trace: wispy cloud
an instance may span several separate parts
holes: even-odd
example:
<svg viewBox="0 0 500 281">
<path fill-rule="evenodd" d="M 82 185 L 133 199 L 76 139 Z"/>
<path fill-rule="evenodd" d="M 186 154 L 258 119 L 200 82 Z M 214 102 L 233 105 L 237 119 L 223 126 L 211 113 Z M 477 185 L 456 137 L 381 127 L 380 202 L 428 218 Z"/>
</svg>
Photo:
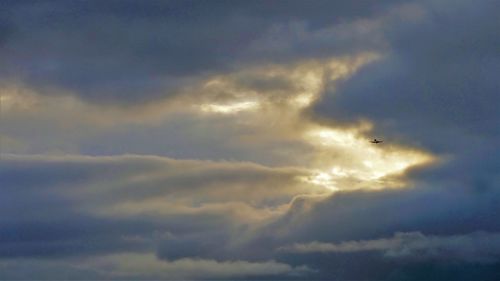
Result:
<svg viewBox="0 0 500 281">
<path fill-rule="evenodd" d="M 299 253 L 343 253 L 373 251 L 382 252 L 385 257 L 392 258 L 431 259 L 437 259 L 451 261 L 462 261 L 476 263 L 496 263 L 500 258 L 500 233 L 477 232 L 464 235 L 453 235 L 449 236 L 439 235 L 425 235 L 420 232 L 402 232 L 396 233 L 393 237 L 370 240 L 348 241 L 337 243 L 312 242 L 308 243 L 298 243 L 280 248 L 280 251 Z"/>
</svg>

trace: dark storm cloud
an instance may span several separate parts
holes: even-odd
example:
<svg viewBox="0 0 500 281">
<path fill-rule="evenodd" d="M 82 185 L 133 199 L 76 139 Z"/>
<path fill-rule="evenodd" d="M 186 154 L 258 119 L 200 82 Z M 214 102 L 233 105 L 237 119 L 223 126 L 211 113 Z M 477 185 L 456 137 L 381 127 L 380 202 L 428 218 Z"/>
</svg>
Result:
<svg viewBox="0 0 500 281">
<path fill-rule="evenodd" d="M 164 158 L 131 156 L 125 157 L 10 157 L 2 159 L 2 228 L 1 253 L 4 258 L 23 257 L 57 257 L 101 255 L 126 251 L 156 251 L 159 257 L 168 261 L 194 257 L 219 261 L 242 259 L 256 262 L 273 259 L 298 266 L 305 264 L 322 272 L 313 274 L 319 278 L 331 278 L 338 273 L 346 280 L 375 277 L 385 278 L 397 269 L 407 274 L 416 268 L 419 272 L 429 266 L 436 268 L 444 266 L 440 260 L 431 262 L 396 257 L 388 262 L 383 256 L 364 253 L 333 255 L 307 255 L 285 254 L 276 250 L 289 244 L 316 241 L 331 243 L 354 240 L 375 240 L 390 236 L 396 232 L 419 231 L 428 235 L 450 236 L 482 230 L 498 233 L 500 228 L 496 217 L 500 200 L 499 192 L 467 193 L 444 189 L 420 188 L 405 190 L 339 193 L 324 201 L 311 200 L 306 197 L 296 198 L 288 215 L 256 232 L 245 224 L 235 227 L 226 216 L 242 209 L 241 204 L 217 214 L 208 209 L 196 214 L 175 214 L 175 207 L 168 198 L 182 197 L 192 199 L 194 206 L 215 200 L 210 194 L 217 191 L 227 195 L 218 199 L 228 202 L 228 195 L 241 194 L 247 200 L 254 201 L 251 190 L 259 186 L 261 180 L 273 189 L 285 187 L 288 181 L 279 178 L 285 176 L 250 165 L 229 165 L 206 162 L 169 160 Z M 115 204 L 143 198 L 158 198 L 167 197 L 162 205 L 172 214 L 161 215 L 162 208 L 153 207 L 153 215 L 140 212 L 142 204 L 136 206 L 138 212 L 126 213 L 129 208 L 104 216 L 94 214 L 88 210 L 110 207 Z M 488 273 L 495 264 L 484 267 L 475 267 L 466 272 L 456 266 L 439 269 L 447 274 L 457 271 L 468 274 L 478 269 L 486 280 L 495 280 Z M 259 190 L 264 202 L 273 196 L 273 190 Z M 241 243 L 234 243 L 234 238 L 246 237 Z M 238 186 L 246 186 L 251 174 L 250 185 L 242 191 Z M 481 244 L 472 235 L 467 241 Z M 56 172 L 62 169 L 66 171 L 65 176 Z M 216 183 L 209 188 L 203 188 L 210 182 Z M 73 196 L 66 196 L 75 191 L 81 191 Z M 358 267 L 364 268 L 363 275 L 359 273 Z M 350 260 L 350 266 L 345 266 L 345 260 Z M 231 187 L 225 191 L 225 184 Z"/>
<path fill-rule="evenodd" d="M 2 79 L 21 80 L 39 89 L 63 88 L 72 91 L 86 100 L 125 103 L 147 101 L 170 93 L 187 80 L 203 74 L 231 69 L 237 64 L 273 60 L 274 56 L 288 60 L 303 56 L 308 57 L 328 53 L 327 46 L 334 47 L 336 43 L 324 42 L 317 38 L 308 42 L 282 42 L 286 44 L 298 44 L 292 49 L 279 51 L 259 44 L 268 44 L 267 39 L 255 46 L 254 41 L 263 36 L 274 26 L 297 22 L 304 24 L 307 33 L 338 22 L 353 20 L 382 10 L 386 5 L 376 1 L 351 2 L 329 1 L 316 1 L 309 3 L 298 1 L 289 1 L 285 4 L 279 1 L 220 1 L 214 2 L 192 1 L 150 1 L 140 4 L 134 1 L 73 1 L 15 2 L 6 1 L 2 6 L 0 28 L 0 56 L 2 63 L 0 73 Z"/>
<path fill-rule="evenodd" d="M 294 244 L 279 249 L 285 252 L 292 252 L 302 255 L 307 255 L 303 259 L 319 258 L 329 260 L 329 273 L 337 276 L 346 275 L 341 279 L 354 280 L 361 277 L 368 272 L 367 278 L 381 280 L 419 280 L 422 274 L 430 274 L 425 279 L 444 278 L 440 280 L 469 280 L 475 275 L 480 275 L 483 280 L 494 280 L 499 276 L 493 272 L 499 266 L 500 250 L 499 233 L 474 232 L 469 234 L 445 236 L 424 235 L 420 232 L 399 232 L 390 237 L 369 240 L 345 241 L 338 243 L 327 243 L 315 242 Z M 353 270 L 330 269 L 336 267 L 364 267 L 364 273 L 357 273 Z M 345 266 L 345 260 L 351 260 L 350 264 Z"/>
<path fill-rule="evenodd" d="M 239 271 L 285 277 L 302 267 L 316 279 L 340 280 L 499 280 L 500 187 L 498 90 L 500 67 L 498 3 L 487 1 L 419 1 L 410 6 L 423 13 L 412 20 L 396 15 L 400 6 L 369 1 L 291 1 L 167 2 L 91 1 L 4 1 L 0 7 L 0 80 L 22 81 L 36 88 L 63 87 L 88 101 L 126 103 L 149 101 L 193 78 L 262 62 L 275 62 L 365 51 L 382 51 L 382 57 L 322 96 L 313 113 L 345 123 L 364 118 L 373 121 L 375 132 L 385 139 L 383 146 L 395 142 L 415 145 L 442 157 L 442 162 L 404 172 L 413 179 L 413 188 L 367 191 L 338 192 L 329 197 L 318 196 L 313 185 L 299 181 L 309 173 L 297 168 L 271 168 L 254 164 L 173 159 L 148 156 L 87 157 L 83 156 L 19 156 L 2 154 L 0 165 L 0 276 L 22 276 L 29 268 L 59 279 L 66 269 L 47 262 L 77 259 L 70 277 L 95 276 L 102 278 L 166 278 L 180 266 L 180 278 L 206 278 L 215 271 L 228 279 Z M 95 141 L 98 145 L 81 146 L 78 150 L 94 154 L 100 144 L 120 153 L 120 145 L 139 151 L 151 151 L 144 140 L 153 138 L 159 146 L 190 151 L 189 158 L 204 156 L 190 146 L 209 147 L 211 157 L 216 158 L 223 152 L 196 134 L 186 135 L 175 129 L 173 138 L 156 127 L 135 133 L 126 130 Z M 151 255 L 156 272 L 141 275 L 132 269 L 116 270 L 120 275 L 102 275 L 94 269 L 108 271 L 122 258 L 126 267 L 148 260 L 144 253 Z M 242 84 L 259 90 L 288 89 L 280 79 L 270 81 L 244 76 Z M 317 241 L 331 251 L 300 253 L 282 250 L 293 245 L 309 245 Z M 96 263 L 81 267 L 82 257 L 96 258 Z M 200 134 L 211 136 L 222 131 L 202 129 Z M 106 256 L 123 253 L 137 255 L 133 258 Z M 352 246 L 346 251 L 337 251 L 344 242 Z M 185 273 L 201 268 L 194 277 Z"/>
<path fill-rule="evenodd" d="M 497 280 L 493 269 L 499 266 L 495 232 L 500 232 L 500 225 L 496 217 L 499 212 L 500 192 L 477 193 L 460 190 L 421 186 L 413 189 L 386 191 L 359 191 L 339 193 L 317 204 L 306 199 L 296 201 L 288 214 L 262 232 L 263 239 L 271 243 L 282 261 L 292 264 L 306 264 L 320 271 L 318 278 L 340 278 L 340 280 L 357 280 L 361 279 L 392 280 L 394 274 L 401 273 L 408 274 L 411 280 L 417 280 L 421 273 L 427 272 L 432 280 L 442 278 L 446 280 L 460 274 L 466 280 L 477 274 L 488 280 Z M 369 245 L 371 249 L 362 250 L 359 244 L 354 245 L 347 251 L 339 251 L 337 246 L 334 251 L 321 251 L 305 253 L 288 253 L 282 250 L 296 243 L 306 246 L 315 241 L 326 244 L 330 250 L 332 245 L 340 245 L 354 241 L 371 241 Z M 413 233 L 422 233 L 427 237 L 418 242 L 413 236 L 406 252 L 402 250 L 388 259 L 389 250 L 388 244 L 380 245 L 384 240 L 398 232 Z M 493 233 L 490 238 L 474 232 L 485 231 Z M 431 237 L 442 237 L 433 242 Z M 388 239 L 393 243 L 398 239 Z M 383 250 L 375 249 L 384 246 Z"/>
<path fill-rule="evenodd" d="M 498 96 L 499 82 L 496 75 L 500 70 L 500 42 L 496 32 L 500 27 L 500 22 L 497 17 L 498 7 L 496 1 L 440 1 L 423 4 L 426 14 L 422 21 L 386 26 L 384 32 L 391 49 L 385 58 L 363 69 L 337 88 L 336 93 L 324 99 L 316 108 L 319 113 L 340 120 L 350 120 L 360 118 L 367 118 L 373 120 L 380 132 L 389 136 L 401 137 L 439 153 L 445 153 L 479 145 L 487 138 L 498 137 L 500 131 L 497 123 L 499 119 Z"/>
<path fill-rule="evenodd" d="M 383 58 L 366 67 L 336 87 L 335 93 L 327 93 L 315 109 L 318 114 L 340 121 L 350 122 L 364 118 L 374 121 L 376 134 L 388 141 L 414 144 L 443 157 L 443 162 L 409 172 L 417 187 L 405 190 L 338 194 L 312 208 L 307 201 L 297 203 L 293 211 L 275 227 L 292 236 L 289 241 L 338 243 L 355 240 L 378 240 L 398 232 L 420 232 L 426 235 L 462 235 L 479 231 L 499 232 L 500 228 L 497 218 L 500 199 L 500 155 L 497 148 L 500 134 L 498 123 L 500 119 L 498 98 L 500 63 L 498 5 L 495 1 L 428 1 L 419 3 L 426 14 L 421 20 L 385 26 L 382 31 L 390 46 Z M 394 280 L 470 280 L 474 279 L 497 280 L 499 264 L 495 257 L 490 265 L 479 265 L 474 254 L 468 253 L 461 262 L 437 260 L 408 260 L 399 256 L 393 261 L 388 261 L 372 252 L 311 254 L 306 257 L 288 256 L 285 261 L 316 261 L 326 278 Z M 481 241 L 479 237 L 472 235 L 469 241 L 479 247 L 494 248 L 492 242 Z M 467 252 L 472 247 L 465 242 L 457 245 L 459 254 Z M 444 252 L 451 255 L 454 250 L 449 249 Z M 466 259 L 470 264 L 461 264 Z M 356 268 L 363 268 L 362 274 Z M 480 250 L 473 252 L 479 255 Z"/>
<path fill-rule="evenodd" d="M 384 59 L 368 66 L 338 87 L 336 94 L 324 98 L 316 109 L 318 113 L 340 120 L 351 120 L 359 118 L 368 118 L 376 124 L 375 132 L 391 142 L 400 140 L 417 145 L 443 156 L 443 164 L 424 169 L 416 170 L 409 174 L 422 186 L 430 187 L 393 197 L 394 202 L 406 202 L 408 194 L 415 194 L 414 200 L 399 208 L 392 202 L 379 202 L 389 212 L 379 224 L 380 230 L 387 231 L 390 227 L 381 225 L 390 213 L 413 212 L 406 218 L 402 218 L 398 224 L 405 229 L 437 231 L 472 231 L 498 228 L 494 218 L 499 209 L 493 204 L 499 201 L 500 175 L 498 171 L 500 155 L 497 148 L 500 135 L 498 123 L 500 119 L 498 91 L 500 84 L 496 76 L 500 71 L 500 42 L 496 33 L 500 26 L 497 15 L 499 8 L 495 1 L 457 1 L 452 2 L 442 1 L 438 2 L 425 2 L 426 16 L 422 22 L 389 26 L 385 30 L 391 49 Z"/>
<path fill-rule="evenodd" d="M 322 241 L 339 242 L 349 240 L 364 240 L 389 236 L 396 232 L 406 232 L 419 231 L 428 234 L 452 235 L 456 233 L 469 233 L 480 230 L 495 232 L 500 231 L 500 224 L 496 219 L 496 215 L 499 211 L 500 192 L 477 193 L 446 189 L 441 189 L 434 187 L 419 187 L 406 190 L 378 191 L 356 191 L 335 194 L 328 199 L 318 203 L 311 202 L 305 198 L 296 201 L 288 215 L 282 218 L 272 226 L 270 231 L 286 232 L 292 241 Z"/>
</svg>

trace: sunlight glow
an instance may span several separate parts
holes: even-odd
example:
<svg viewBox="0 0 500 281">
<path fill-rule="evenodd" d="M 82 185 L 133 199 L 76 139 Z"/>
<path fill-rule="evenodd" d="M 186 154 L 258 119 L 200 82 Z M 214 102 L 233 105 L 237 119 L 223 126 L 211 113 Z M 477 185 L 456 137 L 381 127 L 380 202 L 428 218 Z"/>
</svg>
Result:
<svg viewBox="0 0 500 281">
<path fill-rule="evenodd" d="M 317 147 L 319 153 L 318 160 L 318 168 L 322 170 L 308 182 L 323 186 L 331 190 L 338 190 L 338 188 L 330 188 L 336 184 L 344 189 L 359 188 L 368 188 L 372 189 L 403 186 L 404 182 L 393 177 L 402 174 L 408 168 L 412 166 L 429 162 L 434 159 L 426 153 L 391 145 L 389 150 L 386 144 L 382 145 L 373 145 L 361 133 L 366 129 L 338 129 L 319 127 L 306 132 L 304 135 L 305 140 Z M 333 156 L 341 154 L 341 156 L 335 157 Z"/>
<path fill-rule="evenodd" d="M 317 99 L 323 86 L 323 72 L 325 71 L 320 68 L 316 67 L 305 71 L 297 71 L 292 75 L 292 79 L 297 82 L 297 83 L 301 89 L 300 93 L 291 99 L 291 103 L 299 108 L 303 108 L 307 107 L 311 105 L 313 101 Z"/>
<path fill-rule="evenodd" d="M 207 92 L 210 101 L 199 106 L 200 110 L 205 113 L 229 115 L 244 112 L 266 112 L 261 122 L 265 122 L 266 118 L 283 118 L 284 109 L 288 118 L 297 116 L 320 98 L 326 85 L 333 89 L 337 80 L 344 79 L 357 71 L 361 66 L 380 58 L 377 54 L 368 53 L 351 58 L 336 58 L 324 61 L 305 61 L 292 67 L 285 67 L 274 65 L 250 69 L 227 76 L 214 77 L 203 85 L 203 90 Z M 311 145 L 316 152 L 308 164 L 311 174 L 304 181 L 332 191 L 360 188 L 374 189 L 401 186 L 405 184 L 397 175 L 402 175 L 407 168 L 430 161 L 431 157 L 425 153 L 385 143 L 381 145 L 373 145 L 367 140 L 366 133 L 371 131 L 374 125 L 368 121 L 363 121 L 349 127 L 336 127 L 325 125 L 320 125 L 315 121 L 304 119 L 300 121 L 302 128 L 299 137 Z M 256 89 L 252 86 L 253 81 L 266 81 L 268 86 Z M 280 112 L 278 117 L 272 112 Z M 263 127 L 268 123 L 258 123 Z M 289 88 L 280 85 L 284 82 Z"/>
<path fill-rule="evenodd" d="M 335 185 L 334 177 L 331 174 L 323 172 L 315 172 L 314 174 L 303 180 L 306 182 L 321 186 L 326 188 L 331 191 L 337 191 L 338 189 Z"/>
<path fill-rule="evenodd" d="M 212 113 L 227 114 L 232 114 L 244 111 L 251 111 L 256 109 L 259 107 L 259 103 L 255 101 L 246 101 L 242 102 L 238 102 L 230 104 L 204 104 L 200 106 L 201 110 L 204 112 Z"/>
<path fill-rule="evenodd" d="M 314 93 L 306 93 L 298 95 L 291 99 L 291 103 L 295 105 L 296 107 L 303 108 L 307 107 L 315 100 L 316 96 Z"/>
<path fill-rule="evenodd" d="M 29 91 L 21 91 L 17 89 L 13 88 L 0 88 L 0 112 L 13 110 L 17 109 L 28 110 L 36 106 L 37 101 L 36 96 L 32 93 L 27 92 Z"/>
<path fill-rule="evenodd" d="M 356 140 L 353 134 L 349 132 L 331 129 L 324 129 L 316 131 L 311 131 L 309 138 L 317 138 L 319 144 L 326 146 L 332 145 L 351 146 L 356 144 Z"/>
</svg>

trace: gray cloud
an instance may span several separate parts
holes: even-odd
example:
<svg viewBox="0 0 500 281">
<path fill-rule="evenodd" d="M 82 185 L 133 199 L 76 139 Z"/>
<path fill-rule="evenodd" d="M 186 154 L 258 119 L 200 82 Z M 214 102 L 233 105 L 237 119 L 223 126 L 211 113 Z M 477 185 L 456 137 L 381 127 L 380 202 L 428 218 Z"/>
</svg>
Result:
<svg viewBox="0 0 500 281">
<path fill-rule="evenodd" d="M 183 257 L 201 256 L 221 258 L 237 257 L 237 252 L 231 251 L 231 244 L 252 238 L 243 233 L 255 231 L 256 226 L 265 224 L 285 212 L 290 200 L 299 193 L 320 194 L 325 192 L 324 188 L 304 183 L 298 178 L 307 175 L 307 171 L 294 168 L 270 168 L 254 164 L 187 160 L 179 160 L 150 156 L 89 157 L 81 156 L 24 156 L 2 155 L 0 178 L 2 183 L 0 257 L 60 256 L 89 255 L 106 252 L 137 251 L 159 251 L 164 258 L 175 259 Z"/>
<path fill-rule="evenodd" d="M 0 236 L 0 264 L 5 278 L 25 278 L 20 268 L 31 266 L 44 278 L 112 278 L 214 278 L 305 275 L 313 273 L 308 267 L 273 261 L 270 255 L 257 255 L 245 250 L 247 243 L 255 237 L 259 227 L 275 219 L 286 211 L 289 201 L 299 193 L 321 194 L 325 190 L 300 181 L 297 177 L 307 175 L 306 171 L 294 168 L 270 168 L 254 164 L 171 159 L 151 156 L 125 156 L 103 157 L 73 156 L 20 156 L 3 154 L 0 166 L 1 197 Z M 35 259 L 45 259 L 47 262 L 35 263 Z M 137 270 L 129 270 L 133 263 Z M 66 263 L 60 259 L 70 259 Z"/>
<path fill-rule="evenodd" d="M 411 189 L 396 190 L 340 192 L 333 195 L 329 198 L 318 202 L 309 200 L 305 198 L 295 201 L 289 212 L 269 228 L 270 233 L 283 233 L 283 241 L 318 241 L 339 242 L 347 240 L 368 240 L 374 237 L 384 237 L 397 232 L 411 232 L 418 231 L 431 235 L 452 235 L 456 233 L 468 233 L 480 230 L 491 232 L 498 232 L 500 228 L 495 215 L 499 211 L 496 203 L 500 198 L 498 191 L 482 192 L 472 192 L 461 189 L 443 188 L 419 186 Z"/>
<path fill-rule="evenodd" d="M 289 263 L 307 264 L 319 270 L 322 279 L 338 278 L 342 280 L 355 280 L 367 278 L 373 278 L 377 280 L 392 280 L 393 275 L 400 276 L 396 280 L 418 280 L 427 275 L 432 280 L 446 279 L 469 280 L 479 276 L 485 280 L 496 280 L 495 269 L 498 265 L 498 254 L 494 245 L 500 228 L 496 218 L 499 211 L 498 206 L 500 195 L 497 191 L 477 192 L 446 186 L 442 187 L 422 186 L 400 190 L 342 192 L 320 201 L 304 198 L 296 200 L 287 214 L 261 231 L 256 245 L 271 243 L 282 261 Z M 278 250 L 297 244 L 309 248 L 300 253 Z M 404 250 L 405 242 L 397 243 L 409 237 L 411 245 L 406 256 Z M 413 233 L 407 236 L 388 238 L 396 232 Z M 394 254 L 390 259 L 380 253 Z M 307 244 L 311 241 L 321 241 L 321 244 Z M 414 233 L 425 233 L 425 238 L 420 237 Z M 472 233 L 465 236 L 461 233 Z"/>
<path fill-rule="evenodd" d="M 498 47 L 498 36 L 494 36 L 499 25 L 495 15 L 498 10 L 495 1 L 481 1 L 474 3 L 467 1 L 440 2 L 426 1 L 420 5 L 424 12 L 422 19 L 416 22 L 401 22 L 396 25 L 383 26 L 382 32 L 388 41 L 390 49 L 385 58 L 365 68 L 337 88 L 336 93 L 325 98 L 317 107 L 317 112 L 339 120 L 348 120 L 363 118 L 374 120 L 380 133 L 395 139 L 400 139 L 420 145 L 440 153 L 450 153 L 462 151 L 471 143 L 476 145 L 495 140 L 499 132 L 495 122 L 499 117 L 497 107 L 498 101 L 496 90 L 499 85 L 495 76 L 500 66 Z"/>
<path fill-rule="evenodd" d="M 371 240 L 347 241 L 337 244 L 331 243 L 313 242 L 302 244 L 295 244 L 281 248 L 282 251 L 300 253 L 329 252 L 342 252 L 340 253 L 371 251 L 379 251 L 389 258 L 407 258 L 420 260 L 423 259 L 439 259 L 445 261 L 460 261 L 478 263 L 496 263 L 500 258 L 500 234 L 494 233 L 479 232 L 463 235 L 442 236 L 426 235 L 419 232 L 408 232 L 406 233 L 396 233 L 393 237 Z"/>
<path fill-rule="evenodd" d="M 403 21 L 398 24 L 383 25 L 380 30 L 390 46 L 382 59 L 372 63 L 335 87 L 335 91 L 327 92 L 321 102 L 316 105 L 315 112 L 321 116 L 331 118 L 339 122 L 349 122 L 360 119 L 373 120 L 376 125 L 372 134 L 377 135 L 392 143 L 403 142 L 423 148 L 441 156 L 443 161 L 440 165 L 412 172 L 412 177 L 424 186 L 429 186 L 435 189 L 466 190 L 474 193 L 491 192 L 495 198 L 500 184 L 499 161 L 497 145 L 500 135 L 498 121 L 500 117 L 498 107 L 499 101 L 497 91 L 500 85 L 495 76 L 500 70 L 499 42 L 495 32 L 500 28 L 500 23 L 497 19 L 498 5 L 493 1 L 425 1 L 417 3 L 423 13 L 418 21 Z"/>
<path fill-rule="evenodd" d="M 301 274 L 331 280 L 498 280 L 500 194 L 498 114 L 499 38 L 498 6 L 493 0 L 476 1 L 418 1 L 401 5 L 395 1 L 367 1 L 362 4 L 352 1 L 279 2 L 275 1 L 203 3 L 195 1 L 138 3 L 122 1 L 100 3 L 90 1 L 4 2 L 0 11 L 0 77 L 2 96 L 2 150 L 0 166 L 0 278 L 92 279 L 155 278 L 302 278 Z M 403 143 L 430 152 L 441 160 L 431 165 L 403 169 L 399 178 L 411 177 L 412 188 L 369 190 L 387 183 L 381 179 L 322 177 L 343 190 L 363 185 L 364 190 L 342 191 L 325 197 L 325 187 L 311 182 L 316 179 L 313 169 L 348 177 L 352 163 L 343 159 L 368 157 L 367 168 L 383 157 L 388 166 L 402 164 L 381 152 L 398 152 Z M 313 64 L 333 56 L 347 57 L 369 51 L 381 57 L 353 74 L 331 82 L 324 78 L 331 70 L 322 70 L 316 90 L 305 91 L 307 72 L 283 72 L 314 58 Z M 202 107 L 241 101 L 257 98 L 261 111 L 223 115 L 203 113 Z M 353 136 L 333 133 L 333 145 L 316 133 L 317 143 L 304 136 L 311 129 L 335 129 L 353 127 Z M 285 105 L 304 91 L 318 98 L 312 110 Z M 364 146 L 362 134 L 379 135 L 386 140 L 379 150 Z M 141 155 L 107 156 L 61 155 L 65 153 L 96 155 L 123 154 L 128 152 L 217 161 L 187 160 Z M 33 87 L 33 94 L 13 94 L 2 84 L 15 85 L 14 92 Z M 4 152 L 46 153 L 47 155 L 11 155 Z M 357 128 L 361 122 L 374 124 L 373 130 Z M 262 70 L 281 63 L 275 74 Z M 195 106 L 196 110 L 176 112 L 175 108 Z M 222 87 L 204 87 L 218 78 Z M 126 268 L 142 262 L 135 271 Z"/>
<path fill-rule="evenodd" d="M 305 264 L 319 271 L 316 277 L 320 279 L 359 280 L 367 279 L 382 280 L 419 280 L 423 278 L 431 280 L 471 280 L 477 278 L 484 280 L 496 280 L 498 276 L 498 233 L 500 229 L 496 217 L 500 195 L 493 191 L 479 193 L 470 190 L 421 186 L 410 190 L 361 191 L 338 193 L 327 200 L 313 201 L 304 198 L 295 202 L 288 213 L 262 231 L 257 245 L 271 243 L 279 260 L 291 264 Z M 309 241 L 321 241 L 313 244 Z M 391 236 L 398 232 L 403 234 Z"/>
<path fill-rule="evenodd" d="M 354 20 L 381 11 L 389 3 L 398 1 L 364 1 L 362 5 L 345 2 L 317 1 L 313 4 L 290 0 L 285 7 L 278 1 L 234 1 L 214 3 L 204 3 L 189 1 L 151 2 L 138 4 L 132 1 L 115 1 L 104 3 L 93 1 L 49 1 L 44 3 L 32 2 L 15 3 L 7 2 L 2 9 L 3 26 L 0 56 L 3 62 L 0 72 L 2 79 L 21 80 L 50 94 L 53 88 L 66 88 L 85 100 L 126 104 L 148 101 L 161 97 L 175 94 L 175 89 L 198 76 L 233 69 L 239 65 L 273 61 L 291 60 L 301 57 L 322 57 L 333 52 L 328 49 L 351 48 L 348 43 L 335 43 L 322 39 L 325 34 L 308 35 L 337 22 Z M 278 44 L 296 45 L 295 49 L 287 46 L 288 51 L 273 47 L 272 28 L 294 22 L 302 23 L 296 32 L 292 24 L 290 37 L 297 32 L 306 34 L 299 42 L 291 42 L 288 38 Z M 336 34 L 326 36 L 336 42 Z"/>
</svg>

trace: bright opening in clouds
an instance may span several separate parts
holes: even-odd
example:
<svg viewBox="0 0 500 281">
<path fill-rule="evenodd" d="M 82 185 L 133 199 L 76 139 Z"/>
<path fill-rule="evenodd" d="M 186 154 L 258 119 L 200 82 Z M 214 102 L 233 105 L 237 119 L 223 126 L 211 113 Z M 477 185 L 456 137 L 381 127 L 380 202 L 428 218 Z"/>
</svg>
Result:
<svg viewBox="0 0 500 281">
<path fill-rule="evenodd" d="M 90 280 L 130 279 L 327 280 L 499 280 L 500 254 L 500 204 L 498 97 L 500 65 L 499 6 L 495 1 L 321 1 L 51 1 L 5 1 L 0 12 L 0 279 L 15 280 L 85 279 Z"/>
</svg>

